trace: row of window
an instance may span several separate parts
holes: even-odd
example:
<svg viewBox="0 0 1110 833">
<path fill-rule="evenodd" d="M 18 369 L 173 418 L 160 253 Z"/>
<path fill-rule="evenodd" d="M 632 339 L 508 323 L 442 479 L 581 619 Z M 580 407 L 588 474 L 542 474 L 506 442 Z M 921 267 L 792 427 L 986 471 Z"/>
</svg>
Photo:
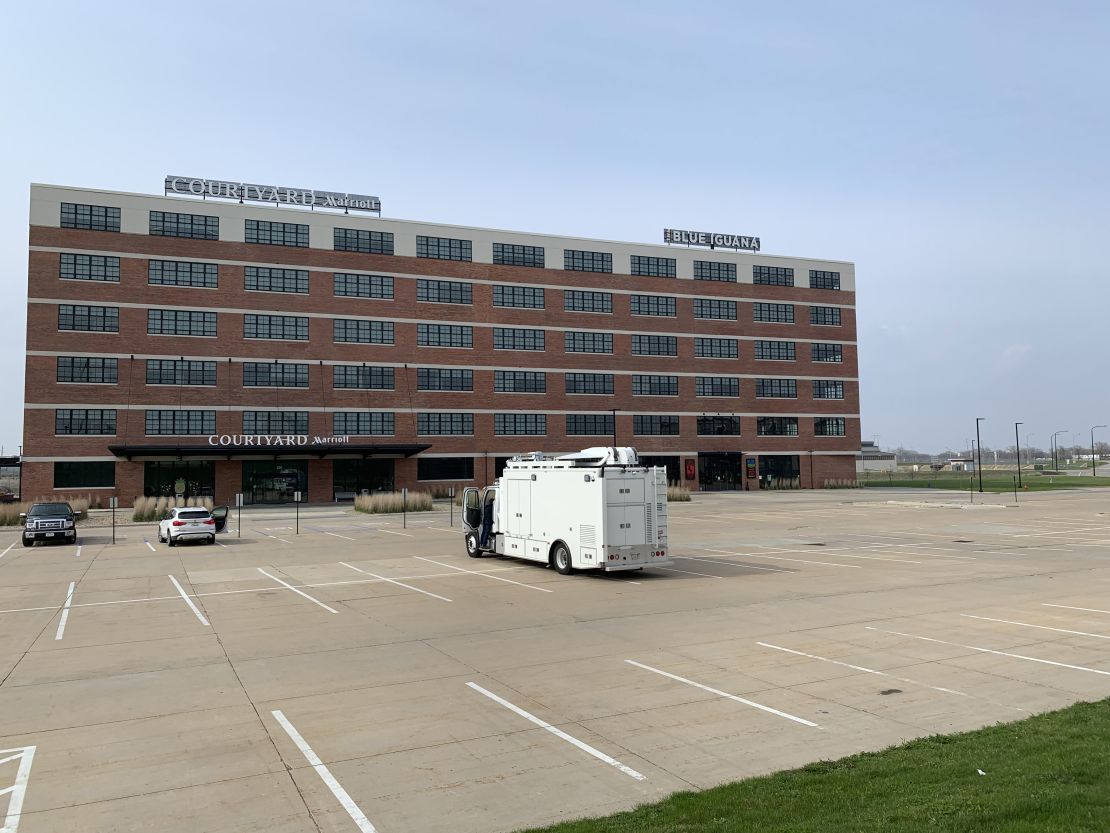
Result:
<svg viewBox="0 0 1110 833">
<path fill-rule="evenodd" d="M 147 334 L 210 337 L 217 336 L 217 312 L 171 309 L 148 309 Z M 243 337 L 249 339 L 309 341 L 309 317 L 248 313 L 243 316 Z M 119 313 L 116 307 L 60 304 L 57 327 L 62 331 L 119 332 Z M 351 319 L 332 319 L 334 343 L 347 343 L 391 345 L 395 343 L 395 322 Z M 473 348 L 473 329 L 471 325 L 417 323 L 417 346 Z M 545 331 L 539 329 L 494 327 L 494 349 L 544 351 L 546 347 Z M 568 353 L 614 354 L 613 332 L 565 331 L 564 350 Z M 678 353 L 678 336 L 633 334 L 631 340 L 631 355 L 676 357 Z M 738 339 L 695 336 L 695 358 L 738 358 Z M 755 359 L 792 361 L 796 359 L 796 343 L 788 341 L 756 340 L 754 352 Z M 843 363 L 843 345 L 832 343 L 811 343 L 811 359 L 816 362 Z"/>
<path fill-rule="evenodd" d="M 149 235 L 209 240 L 219 240 L 219 217 L 158 211 L 149 211 Z M 309 246 L 309 226 L 305 224 L 246 219 L 244 229 L 245 240 L 249 243 L 304 248 Z M 120 208 L 62 202 L 60 210 L 60 227 L 113 232 L 120 232 Z M 394 235 L 389 232 L 352 229 L 336 227 L 333 231 L 334 250 L 371 254 L 394 255 Z M 473 245 L 472 240 L 420 235 L 416 235 L 416 257 L 457 261 L 472 261 Z M 492 246 L 492 259 L 495 264 L 541 268 L 545 266 L 545 247 L 494 242 Z M 613 253 L 570 249 L 564 249 L 564 270 L 609 273 L 613 271 Z M 676 258 L 656 256 L 630 255 L 630 275 L 676 278 Z M 695 260 L 693 277 L 697 279 L 736 282 L 736 264 Z M 753 265 L 753 280 L 756 284 L 794 286 L 793 268 Z M 810 287 L 840 290 L 840 272 L 810 270 Z"/>
<path fill-rule="evenodd" d="M 216 410 L 188 409 L 184 410 L 146 410 L 145 415 L 145 433 L 149 436 L 200 436 L 216 434 Z M 116 435 L 117 415 L 114 409 L 65 408 L 55 410 L 55 435 Z M 245 411 L 242 415 L 243 433 L 247 435 L 303 435 L 309 432 L 309 413 L 305 411 Z M 332 413 L 332 432 L 338 435 L 374 436 L 395 434 L 395 413 L 386 411 L 351 411 Z M 474 433 L 473 413 L 421 413 L 416 414 L 417 434 L 427 436 L 470 435 Z M 494 433 L 499 436 L 527 435 L 542 436 L 547 433 L 547 415 L 530 413 L 494 413 Z M 566 414 L 566 435 L 613 435 L 614 414 Z M 676 415 L 633 415 L 633 435 L 638 436 L 680 436 L 680 418 Z M 729 415 L 697 416 L 697 435 L 740 435 L 740 417 Z M 758 436 L 799 436 L 799 417 L 768 417 L 756 418 Z M 846 422 L 844 417 L 818 417 L 813 419 L 814 436 L 845 436 Z"/>
<path fill-rule="evenodd" d="M 147 359 L 145 377 L 147 385 L 213 386 L 217 384 L 216 360 Z M 282 362 L 243 362 L 243 387 L 309 388 L 309 364 Z M 118 359 L 103 357 L 61 356 L 57 358 L 57 381 L 63 383 L 118 384 Z M 392 366 L 333 366 L 333 389 L 395 390 L 395 370 Z M 467 368 L 417 368 L 417 390 L 471 392 L 474 388 L 474 370 Z M 496 370 L 494 374 L 494 392 L 547 393 L 547 373 L 543 371 Z M 615 375 L 610 373 L 566 372 L 564 376 L 566 394 L 613 395 Z M 678 396 L 680 383 L 677 375 L 640 374 L 632 376 L 632 394 L 645 396 Z M 738 377 L 696 376 L 695 395 L 706 397 L 740 397 L 740 381 Z M 755 379 L 756 398 L 798 398 L 796 379 Z M 812 380 L 813 399 L 844 399 L 844 384 L 841 380 Z"/>
</svg>

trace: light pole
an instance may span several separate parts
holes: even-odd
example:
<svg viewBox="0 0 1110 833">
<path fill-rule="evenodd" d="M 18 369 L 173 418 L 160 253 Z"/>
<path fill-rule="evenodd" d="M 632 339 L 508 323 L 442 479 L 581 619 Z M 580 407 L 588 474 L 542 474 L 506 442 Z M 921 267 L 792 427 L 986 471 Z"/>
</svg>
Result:
<svg viewBox="0 0 1110 833">
<path fill-rule="evenodd" d="M 1092 476 L 1097 476 L 1097 467 L 1095 454 L 1094 431 L 1099 428 L 1106 428 L 1108 425 L 1096 425 L 1091 428 L 1091 454 Z"/>
<path fill-rule="evenodd" d="M 1017 484 L 1020 489 L 1021 485 L 1021 459 L 1019 431 L 1018 430 L 1019 426 L 1023 424 L 1022 422 L 1015 422 L 1015 444 L 1017 463 Z"/>
<path fill-rule="evenodd" d="M 1056 431 L 1052 436 L 1053 462 L 1053 467 L 1055 471 L 1059 470 L 1058 442 L 1055 438 L 1059 435 L 1068 433 L 1067 430 Z"/>
<path fill-rule="evenodd" d="M 617 439 L 617 425 L 616 416 L 618 409 L 615 408 L 611 409 L 612 413 L 613 423 L 613 431 L 614 453 L 616 453 Z"/>
<path fill-rule="evenodd" d="M 979 424 L 981 421 L 985 421 L 985 418 L 976 418 L 976 432 L 977 454 L 977 460 L 976 464 L 978 469 L 979 491 L 981 493 L 983 492 L 982 477 L 982 467 L 981 444 Z"/>
</svg>

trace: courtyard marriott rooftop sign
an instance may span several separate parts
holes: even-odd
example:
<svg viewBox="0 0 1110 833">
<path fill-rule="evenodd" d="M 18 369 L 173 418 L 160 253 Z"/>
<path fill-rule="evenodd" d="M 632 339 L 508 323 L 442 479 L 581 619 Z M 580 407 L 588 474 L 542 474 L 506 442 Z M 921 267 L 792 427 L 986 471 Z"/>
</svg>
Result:
<svg viewBox="0 0 1110 833">
<path fill-rule="evenodd" d="M 240 201 L 261 202 L 325 208 L 341 208 L 345 210 L 358 210 L 381 213 L 381 200 L 374 196 L 280 186 L 276 186 L 168 175 L 165 179 L 164 189 L 167 194 L 178 194 Z"/>
<path fill-rule="evenodd" d="M 711 248 L 726 248 L 739 250 L 760 251 L 760 238 L 756 237 L 673 229 L 663 229 L 664 242 L 669 243 L 688 245 L 707 246 Z"/>
<path fill-rule="evenodd" d="M 350 435 L 334 436 L 274 435 L 226 435 L 208 435 L 208 444 L 214 446 L 254 447 L 277 446 L 296 446 L 345 445 L 350 443 Z"/>
</svg>

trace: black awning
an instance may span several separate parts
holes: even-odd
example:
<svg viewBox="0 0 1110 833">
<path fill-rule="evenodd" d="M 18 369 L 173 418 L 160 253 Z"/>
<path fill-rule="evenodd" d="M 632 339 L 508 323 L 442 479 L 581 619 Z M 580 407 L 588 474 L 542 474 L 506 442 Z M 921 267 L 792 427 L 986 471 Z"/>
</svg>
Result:
<svg viewBox="0 0 1110 833">
<path fill-rule="evenodd" d="M 17 456 L 0 456 L 0 467 L 21 467 L 21 458 Z"/>
<path fill-rule="evenodd" d="M 187 458 L 198 459 L 226 459 L 256 457 L 288 459 L 362 457 L 408 457 L 426 450 L 432 446 L 424 444 L 365 444 L 285 446 L 244 446 L 144 444 L 108 445 L 108 449 L 116 458 L 171 459 Z"/>
</svg>

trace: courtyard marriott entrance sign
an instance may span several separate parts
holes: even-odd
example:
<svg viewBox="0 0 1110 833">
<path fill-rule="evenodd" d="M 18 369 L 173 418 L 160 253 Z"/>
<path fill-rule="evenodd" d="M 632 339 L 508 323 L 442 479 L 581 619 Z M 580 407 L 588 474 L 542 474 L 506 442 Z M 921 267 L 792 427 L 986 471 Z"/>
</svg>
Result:
<svg viewBox="0 0 1110 833">
<path fill-rule="evenodd" d="M 663 229 L 664 242 L 669 243 L 688 245 L 706 246 L 712 248 L 726 248 L 739 250 L 760 251 L 760 238 L 756 237 L 673 229 Z"/>
<path fill-rule="evenodd" d="M 208 444 L 214 446 L 252 447 L 281 446 L 318 446 L 322 445 L 335 446 L 349 445 L 351 436 L 314 436 L 310 437 L 306 435 L 209 435 Z"/>
<path fill-rule="evenodd" d="M 164 189 L 167 193 L 243 201 L 294 205 L 325 208 L 337 208 L 381 213 L 381 200 L 376 196 L 257 184 L 168 175 L 165 179 Z"/>
</svg>

